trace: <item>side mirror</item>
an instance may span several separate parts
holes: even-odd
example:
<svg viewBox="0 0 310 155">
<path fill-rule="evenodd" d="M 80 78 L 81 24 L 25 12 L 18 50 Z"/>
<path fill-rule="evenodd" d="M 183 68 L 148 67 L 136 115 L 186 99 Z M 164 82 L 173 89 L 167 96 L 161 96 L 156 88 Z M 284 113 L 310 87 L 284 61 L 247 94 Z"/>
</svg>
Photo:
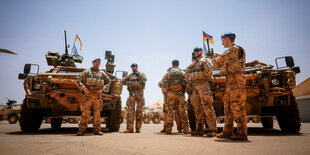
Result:
<svg viewBox="0 0 310 155">
<path fill-rule="evenodd" d="M 128 72 L 127 71 L 123 71 L 122 76 L 122 78 L 126 77 L 128 74 Z"/>
<path fill-rule="evenodd" d="M 21 80 L 25 79 L 27 76 L 27 74 L 22 74 L 21 72 L 18 76 L 18 79 Z"/>
<path fill-rule="evenodd" d="M 280 57 L 275 59 L 275 64 L 276 62 L 277 69 L 289 67 L 291 68 L 294 67 L 294 60 L 292 56 L 286 56 L 284 57 Z"/>
<path fill-rule="evenodd" d="M 292 56 L 288 56 L 284 58 L 286 59 L 285 60 L 288 67 L 294 67 L 294 60 Z"/>
<path fill-rule="evenodd" d="M 39 70 L 39 65 L 35 64 L 25 64 L 24 69 L 24 74 L 27 74 L 25 75 L 30 74 L 38 74 Z"/>
<path fill-rule="evenodd" d="M 24 69 L 24 74 L 26 74 L 30 73 L 31 68 L 31 64 L 25 64 Z"/>
<path fill-rule="evenodd" d="M 115 77 L 119 79 L 126 77 L 128 74 L 128 72 L 127 71 L 117 70 L 115 73 Z M 119 73 L 122 72 L 122 76 L 121 74 L 122 77 L 118 77 L 121 75 L 117 73 Z"/>
<path fill-rule="evenodd" d="M 297 67 L 292 67 L 292 69 L 296 74 L 299 73 L 300 73 L 300 67 L 296 66 Z"/>
</svg>

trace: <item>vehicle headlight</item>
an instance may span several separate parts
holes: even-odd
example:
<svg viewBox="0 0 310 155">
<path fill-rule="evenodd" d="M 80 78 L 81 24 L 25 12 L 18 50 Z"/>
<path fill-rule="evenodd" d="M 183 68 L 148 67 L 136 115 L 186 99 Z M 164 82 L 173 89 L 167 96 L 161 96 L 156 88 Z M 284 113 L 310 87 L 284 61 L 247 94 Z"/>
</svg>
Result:
<svg viewBox="0 0 310 155">
<path fill-rule="evenodd" d="M 275 86 L 279 85 L 279 80 L 277 79 L 272 79 L 272 84 Z"/>
<path fill-rule="evenodd" d="M 40 83 L 39 82 L 35 82 L 33 86 L 35 88 L 33 89 L 39 90 L 40 88 Z"/>
</svg>

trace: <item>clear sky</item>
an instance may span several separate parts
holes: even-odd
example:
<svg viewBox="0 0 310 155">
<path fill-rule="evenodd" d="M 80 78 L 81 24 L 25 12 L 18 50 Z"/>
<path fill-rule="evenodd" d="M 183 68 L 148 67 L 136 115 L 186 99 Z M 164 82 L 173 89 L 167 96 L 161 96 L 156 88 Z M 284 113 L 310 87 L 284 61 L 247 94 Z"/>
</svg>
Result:
<svg viewBox="0 0 310 155">
<path fill-rule="evenodd" d="M 40 65 L 40 72 L 44 72 L 50 69 L 45 60 L 46 51 L 53 51 L 64 52 L 64 36 L 63 31 L 67 30 L 68 43 L 72 46 L 76 34 L 78 34 L 83 44 L 81 54 L 84 58 L 83 63 L 76 66 L 89 68 L 93 59 L 99 57 L 104 58 L 104 51 L 111 50 L 115 55 L 116 70 L 125 70 L 131 72 L 130 64 L 134 62 L 138 63 L 140 71 L 145 73 L 148 79 L 145 91 L 146 105 L 150 105 L 163 98 L 161 92 L 157 84 L 170 66 L 173 59 L 179 59 L 180 67 L 184 69 L 191 63 L 191 53 L 194 47 L 202 45 L 202 30 L 214 37 L 215 44 L 210 45 L 216 52 L 221 53 L 225 50 L 221 45 L 220 34 L 229 31 L 237 34 L 236 43 L 245 48 L 247 61 L 258 60 L 268 64 L 274 64 L 274 58 L 290 55 L 294 57 L 295 65 L 301 67 L 301 73 L 297 75 L 297 84 L 310 77 L 310 49 L 308 45 L 310 41 L 310 1 L 304 0 L 221 0 L 141 0 L 115 0 L 111 1 L 103 0 L 98 1 L 92 0 L 87 1 L 77 0 L 55 0 L 51 1 L 33 0 L 0 0 L 0 48 L 9 49 L 19 55 L 11 55 L 0 53 L 0 103 L 5 103 L 5 97 L 17 100 L 20 104 L 24 97 L 23 81 L 18 79 L 18 73 L 23 73 L 24 63 L 32 63 Z M 124 86 L 123 96 L 123 107 L 129 94 Z"/>
</svg>

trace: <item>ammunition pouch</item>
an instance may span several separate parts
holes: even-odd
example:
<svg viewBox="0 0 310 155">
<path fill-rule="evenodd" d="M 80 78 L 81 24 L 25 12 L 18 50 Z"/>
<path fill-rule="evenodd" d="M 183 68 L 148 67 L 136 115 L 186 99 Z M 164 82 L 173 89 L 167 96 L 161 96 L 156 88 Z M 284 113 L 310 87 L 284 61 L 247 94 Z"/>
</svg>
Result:
<svg viewBox="0 0 310 155">
<path fill-rule="evenodd" d="M 102 79 L 90 78 L 86 78 L 85 81 L 86 81 L 85 84 L 87 88 L 92 87 L 98 87 L 102 88 L 104 85 L 104 80 Z"/>
<path fill-rule="evenodd" d="M 144 86 L 140 80 L 131 80 L 127 83 L 127 87 L 128 91 L 131 91 L 140 90 L 144 88 Z"/>
<path fill-rule="evenodd" d="M 192 74 L 191 72 L 189 76 L 190 80 L 194 81 L 199 80 L 208 80 L 208 78 L 206 74 L 204 73 L 206 72 L 192 72 Z"/>
</svg>

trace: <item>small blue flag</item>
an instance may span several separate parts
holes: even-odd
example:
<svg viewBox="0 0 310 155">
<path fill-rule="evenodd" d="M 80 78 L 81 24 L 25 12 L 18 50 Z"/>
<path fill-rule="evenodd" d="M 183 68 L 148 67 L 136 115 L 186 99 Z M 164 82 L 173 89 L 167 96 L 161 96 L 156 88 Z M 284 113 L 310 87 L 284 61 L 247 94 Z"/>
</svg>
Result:
<svg viewBox="0 0 310 155">
<path fill-rule="evenodd" d="M 74 43 L 72 50 L 73 55 L 78 55 L 78 51 Z"/>
</svg>

